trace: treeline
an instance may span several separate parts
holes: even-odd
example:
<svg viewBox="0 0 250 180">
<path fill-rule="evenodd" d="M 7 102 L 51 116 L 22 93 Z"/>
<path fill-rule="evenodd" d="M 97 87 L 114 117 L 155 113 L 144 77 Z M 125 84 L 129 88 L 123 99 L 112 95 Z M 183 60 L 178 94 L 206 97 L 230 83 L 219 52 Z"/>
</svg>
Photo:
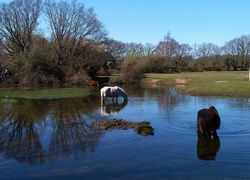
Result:
<svg viewBox="0 0 250 180">
<path fill-rule="evenodd" d="M 1 69 L 8 68 L 9 74 L 3 73 L 1 80 L 3 84 L 22 85 L 43 85 L 47 86 L 74 85 L 79 85 L 86 84 L 96 73 L 100 68 L 107 55 L 100 47 L 101 43 L 107 38 L 107 32 L 100 21 L 97 18 L 92 8 L 87 8 L 82 4 L 75 1 L 67 2 L 68 1 L 40 0 L 13 0 L 10 4 L 0 3 L 0 35 L 1 45 L 0 54 L 1 52 L 0 61 Z M 43 24 L 44 30 L 38 24 L 44 20 L 46 22 Z"/>
<path fill-rule="evenodd" d="M 0 3 L 0 67 L 2 71 L 0 80 L 2 84 L 29 86 L 31 85 L 58 86 L 64 85 L 69 86 L 86 84 L 97 75 L 120 74 L 120 78 L 116 79 L 116 83 L 131 83 L 136 82 L 142 78 L 144 73 L 165 73 L 189 71 L 210 71 L 233 70 L 244 70 L 249 68 L 250 40 L 250 35 L 243 35 L 227 42 L 221 47 L 211 43 L 204 43 L 200 45 L 192 45 L 179 43 L 171 36 L 170 32 L 156 45 L 151 44 L 129 43 L 125 43 L 112 39 L 108 38 L 108 33 L 101 22 L 97 19 L 93 9 L 85 7 L 83 3 L 78 3 L 74 0 L 70 2 L 66 1 L 44 0 L 14 0 L 9 3 Z M 7 67 L 8 73 L 5 72 Z"/>
</svg>

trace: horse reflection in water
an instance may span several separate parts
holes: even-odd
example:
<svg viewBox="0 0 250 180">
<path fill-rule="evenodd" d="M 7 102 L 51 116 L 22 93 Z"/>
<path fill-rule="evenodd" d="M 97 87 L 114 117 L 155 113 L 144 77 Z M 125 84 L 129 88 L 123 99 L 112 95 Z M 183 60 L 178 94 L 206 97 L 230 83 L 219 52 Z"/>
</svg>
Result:
<svg viewBox="0 0 250 180">
<path fill-rule="evenodd" d="M 220 141 L 218 136 L 212 140 L 205 137 L 199 137 L 197 143 L 197 155 L 199 159 L 204 160 L 215 160 L 216 158 L 217 152 L 219 151 L 220 147 Z"/>
<path fill-rule="evenodd" d="M 104 102 L 101 105 L 101 114 L 105 115 L 106 116 L 114 114 L 116 114 L 122 110 L 127 104 L 127 101 L 123 101 L 122 103 L 114 102 L 108 104 Z"/>
<path fill-rule="evenodd" d="M 112 97 L 112 101 L 114 101 L 114 99 L 116 99 L 116 103 L 117 101 L 119 96 L 122 96 L 125 102 L 126 100 L 127 102 L 128 95 L 127 97 L 127 93 L 120 87 L 116 86 L 112 87 L 110 86 L 107 86 L 103 87 L 100 91 L 101 95 L 101 99 L 102 103 L 103 103 L 106 97 Z"/>
</svg>

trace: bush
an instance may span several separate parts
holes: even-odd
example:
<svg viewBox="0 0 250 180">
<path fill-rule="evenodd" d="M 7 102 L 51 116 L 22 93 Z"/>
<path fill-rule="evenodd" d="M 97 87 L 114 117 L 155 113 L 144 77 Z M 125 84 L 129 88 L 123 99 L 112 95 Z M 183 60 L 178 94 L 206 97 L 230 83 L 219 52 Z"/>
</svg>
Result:
<svg viewBox="0 0 250 180">
<path fill-rule="evenodd" d="M 128 58 L 124 60 L 124 61 L 121 65 L 121 75 L 124 81 L 124 82 L 129 83 L 137 83 L 144 77 L 145 65 L 144 61 L 141 59 L 139 60 L 131 58 L 132 59 Z"/>
<path fill-rule="evenodd" d="M 143 61 L 145 61 L 144 72 L 147 73 L 162 73 L 166 72 L 166 62 L 165 58 L 160 56 L 153 55 L 148 57 Z"/>
<path fill-rule="evenodd" d="M 114 76 L 116 77 L 112 77 L 109 81 L 109 84 L 125 84 L 125 80 L 120 76 Z"/>
<path fill-rule="evenodd" d="M 65 74 L 66 72 L 65 76 L 65 80 L 64 85 L 71 86 L 87 85 L 88 83 L 91 79 L 87 73 L 83 70 L 76 71 L 72 68 L 71 67 L 68 67 L 64 68 L 64 70 Z"/>
<path fill-rule="evenodd" d="M 60 86 L 61 83 L 57 78 L 50 74 L 45 74 L 44 72 L 40 72 L 38 71 L 36 72 L 35 72 L 24 74 L 24 76 L 18 76 L 19 78 L 19 85 L 26 86 Z"/>
<path fill-rule="evenodd" d="M 207 71 L 222 71 L 222 67 L 214 65 L 212 66 L 202 66 L 202 70 Z"/>
<path fill-rule="evenodd" d="M 98 74 L 97 73 L 100 69 L 100 67 L 97 63 L 93 62 L 86 62 L 85 64 L 84 62 L 83 69 L 86 73 L 87 72 L 88 75 L 92 77 L 94 77 Z"/>
</svg>

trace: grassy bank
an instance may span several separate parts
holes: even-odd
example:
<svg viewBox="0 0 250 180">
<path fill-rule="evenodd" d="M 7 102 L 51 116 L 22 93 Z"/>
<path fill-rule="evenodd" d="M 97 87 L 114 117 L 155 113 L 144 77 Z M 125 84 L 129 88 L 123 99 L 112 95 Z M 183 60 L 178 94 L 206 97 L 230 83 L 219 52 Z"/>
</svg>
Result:
<svg viewBox="0 0 250 180">
<path fill-rule="evenodd" d="M 9 99 L 14 98 L 35 99 L 54 99 L 67 98 L 78 97 L 82 97 L 86 96 L 90 94 L 89 89 L 85 88 L 41 88 L 43 89 L 35 88 L 1 88 L 0 91 L 0 98 L 5 98 Z"/>
<path fill-rule="evenodd" d="M 171 74 L 146 74 L 146 78 L 142 80 L 142 83 L 159 83 L 163 84 L 168 83 L 183 84 L 187 84 L 184 86 L 180 86 L 178 91 L 185 93 L 198 95 L 202 95 L 237 96 L 250 96 L 250 83 L 248 78 L 250 73 L 247 71 L 223 71 L 221 72 L 190 72 Z"/>
</svg>

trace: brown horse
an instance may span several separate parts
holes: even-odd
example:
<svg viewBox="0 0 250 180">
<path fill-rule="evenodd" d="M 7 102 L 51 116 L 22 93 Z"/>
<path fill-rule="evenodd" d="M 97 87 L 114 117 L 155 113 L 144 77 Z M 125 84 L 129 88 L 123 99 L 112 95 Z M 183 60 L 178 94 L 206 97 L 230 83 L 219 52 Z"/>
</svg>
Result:
<svg viewBox="0 0 250 180">
<path fill-rule="evenodd" d="M 211 139 L 218 136 L 217 135 L 216 130 L 219 129 L 221 122 L 220 117 L 218 113 L 218 112 L 214 106 L 212 106 L 208 109 L 202 109 L 198 112 L 197 117 L 197 132 L 199 137 L 202 136 L 207 137 L 211 137 Z"/>
</svg>

